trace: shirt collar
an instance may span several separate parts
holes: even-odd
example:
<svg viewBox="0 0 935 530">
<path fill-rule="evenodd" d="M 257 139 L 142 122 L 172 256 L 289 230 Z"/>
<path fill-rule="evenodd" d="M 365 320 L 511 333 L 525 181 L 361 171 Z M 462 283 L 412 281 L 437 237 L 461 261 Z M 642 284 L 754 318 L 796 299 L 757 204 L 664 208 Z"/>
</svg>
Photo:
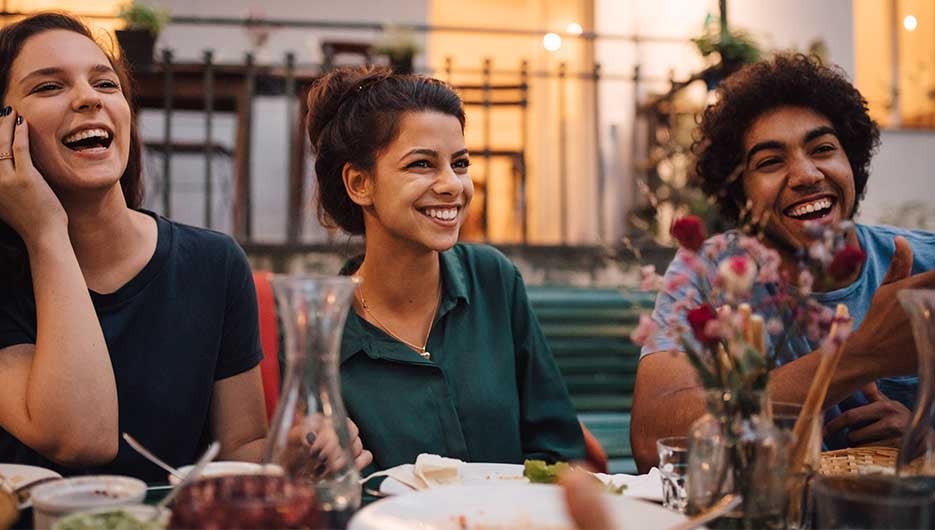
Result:
<svg viewBox="0 0 935 530">
<path fill-rule="evenodd" d="M 386 358 L 409 361 L 415 364 L 431 364 L 431 362 L 420 358 L 415 354 L 415 358 L 410 355 L 400 358 L 400 348 L 408 348 L 385 337 L 357 314 L 351 306 L 345 327 L 340 356 L 341 363 L 361 352 L 372 358 Z M 442 299 L 436 318 L 440 318 L 456 306 L 461 299 L 468 305 L 470 303 L 465 270 L 456 250 L 451 249 L 440 254 L 440 270 L 442 277 Z M 356 272 L 363 260 L 363 254 L 348 260 L 340 271 L 340 275 L 350 275 Z"/>
</svg>

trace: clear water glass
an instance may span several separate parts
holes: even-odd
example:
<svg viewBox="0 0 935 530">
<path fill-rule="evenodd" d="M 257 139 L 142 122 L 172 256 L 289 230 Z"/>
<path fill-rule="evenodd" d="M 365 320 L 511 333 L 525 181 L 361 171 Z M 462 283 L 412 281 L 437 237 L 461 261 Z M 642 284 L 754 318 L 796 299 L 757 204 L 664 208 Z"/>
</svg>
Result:
<svg viewBox="0 0 935 530">
<path fill-rule="evenodd" d="M 688 438 L 684 436 L 675 436 L 660 439 L 656 442 L 659 459 L 659 469 L 661 473 L 663 489 L 663 505 L 667 508 L 684 513 L 687 505 L 687 494 L 685 486 L 688 464 Z"/>
<path fill-rule="evenodd" d="M 878 475 L 859 475 L 855 476 L 819 476 L 813 482 L 813 486 L 817 516 L 817 528 L 862 529 L 874 529 L 933 528 L 935 521 L 935 477 L 898 477 Z"/>
</svg>

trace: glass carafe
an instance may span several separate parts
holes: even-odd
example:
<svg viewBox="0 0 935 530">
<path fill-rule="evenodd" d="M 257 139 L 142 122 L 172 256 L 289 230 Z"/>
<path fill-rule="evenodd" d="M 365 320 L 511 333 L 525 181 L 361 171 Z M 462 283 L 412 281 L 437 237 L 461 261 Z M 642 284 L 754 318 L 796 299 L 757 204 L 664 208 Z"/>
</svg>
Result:
<svg viewBox="0 0 935 530">
<path fill-rule="evenodd" d="M 328 527 L 343 527 L 351 513 L 359 507 L 361 499 L 359 477 L 352 454 L 346 413 L 340 391 L 338 359 L 343 329 L 359 280 L 347 276 L 275 275 L 272 281 L 284 330 L 285 342 L 285 365 L 282 389 L 265 448 L 264 462 L 280 465 L 288 477 L 314 484 L 317 502 Z"/>
<path fill-rule="evenodd" d="M 901 475 L 935 475 L 935 435 L 932 422 L 933 400 L 935 396 L 935 290 L 927 289 L 909 289 L 900 291 L 897 295 L 900 302 L 910 318 L 914 338 L 918 354 L 918 387 L 916 404 L 909 427 L 904 436 L 897 461 L 897 473 Z"/>
</svg>

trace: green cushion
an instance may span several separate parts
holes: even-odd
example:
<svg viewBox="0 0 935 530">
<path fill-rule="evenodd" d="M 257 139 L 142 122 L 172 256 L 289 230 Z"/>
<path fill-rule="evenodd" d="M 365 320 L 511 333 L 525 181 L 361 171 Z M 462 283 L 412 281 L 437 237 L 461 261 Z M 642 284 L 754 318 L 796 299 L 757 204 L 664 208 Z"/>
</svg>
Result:
<svg viewBox="0 0 935 530">
<path fill-rule="evenodd" d="M 639 321 L 640 313 L 650 311 L 655 303 L 652 292 L 553 286 L 528 286 L 528 295 L 561 371 L 581 420 L 600 442 L 608 456 L 608 464 L 610 473 L 635 473 L 636 469 L 629 443 L 630 412 L 640 348 L 628 338 Z"/>
</svg>

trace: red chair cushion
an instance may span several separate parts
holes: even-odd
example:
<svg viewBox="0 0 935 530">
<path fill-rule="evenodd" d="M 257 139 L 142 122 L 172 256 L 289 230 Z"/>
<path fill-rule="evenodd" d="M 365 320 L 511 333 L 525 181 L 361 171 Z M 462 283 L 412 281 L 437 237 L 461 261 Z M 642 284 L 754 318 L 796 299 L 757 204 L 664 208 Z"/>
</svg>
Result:
<svg viewBox="0 0 935 530">
<path fill-rule="evenodd" d="M 279 335 L 274 294 L 270 280 L 270 272 L 258 271 L 253 274 L 257 294 L 260 340 L 264 356 L 260 366 L 261 370 L 267 414 L 267 418 L 272 418 L 278 400 L 280 387 L 279 344 Z"/>
</svg>

